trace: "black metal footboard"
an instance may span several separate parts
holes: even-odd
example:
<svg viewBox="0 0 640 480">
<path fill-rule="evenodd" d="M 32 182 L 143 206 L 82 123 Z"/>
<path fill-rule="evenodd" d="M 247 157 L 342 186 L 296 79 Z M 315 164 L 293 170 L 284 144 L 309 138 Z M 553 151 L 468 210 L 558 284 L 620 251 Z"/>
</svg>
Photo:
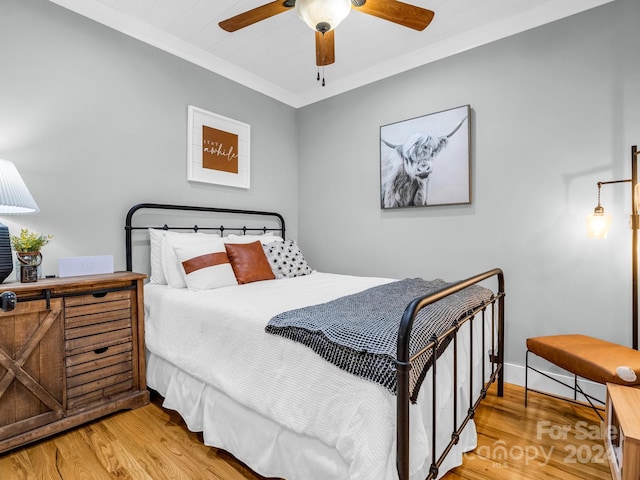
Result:
<svg viewBox="0 0 640 480">
<path fill-rule="evenodd" d="M 409 372 L 413 361 L 420 356 L 430 351 L 432 358 L 436 359 L 438 347 L 442 342 L 452 342 L 454 350 L 453 383 L 453 429 L 449 443 L 445 446 L 438 457 L 436 435 L 438 428 L 438 419 L 436 413 L 437 360 L 433 362 L 431 369 L 432 383 L 431 466 L 426 480 L 431 480 L 437 477 L 440 466 L 449 452 L 458 442 L 462 431 L 474 415 L 477 407 L 486 394 L 490 385 L 497 380 L 498 396 L 503 397 L 504 377 L 504 275 L 501 269 L 497 268 L 456 283 L 429 295 L 416 299 L 407 307 L 402 318 L 398 333 L 397 354 L 397 467 L 400 480 L 409 480 L 410 440 L 409 436 L 410 420 Z M 429 343 L 411 358 L 409 348 L 412 326 L 417 314 L 422 308 L 474 284 L 493 278 L 497 279 L 498 287 L 489 304 L 483 305 L 469 312 L 455 323 L 450 329 L 438 337 L 433 337 Z M 471 330 L 469 337 L 469 408 L 466 417 L 460 420 L 457 417 L 458 394 L 457 363 L 458 332 L 463 325 L 468 323 Z M 474 381 L 473 372 L 474 353 L 473 346 L 473 326 L 477 316 L 481 316 L 482 340 L 481 352 L 487 352 L 485 333 L 487 309 L 490 309 L 491 319 L 491 373 L 486 383 L 485 360 L 481 358 L 483 387 L 478 398 L 473 398 Z"/>
</svg>

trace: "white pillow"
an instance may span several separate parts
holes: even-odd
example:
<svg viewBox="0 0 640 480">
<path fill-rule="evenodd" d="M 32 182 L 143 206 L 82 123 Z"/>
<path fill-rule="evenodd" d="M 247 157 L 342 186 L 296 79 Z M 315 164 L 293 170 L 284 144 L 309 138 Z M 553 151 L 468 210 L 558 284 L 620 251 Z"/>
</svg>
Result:
<svg viewBox="0 0 640 480">
<path fill-rule="evenodd" d="M 162 266 L 162 261 L 161 246 L 162 240 L 167 231 L 153 228 L 148 228 L 150 243 L 150 283 L 161 284 L 163 285 L 167 283 L 164 274 Z"/>
<path fill-rule="evenodd" d="M 219 234 L 195 233 L 183 233 L 167 231 L 162 239 L 161 248 L 162 268 L 166 282 L 170 287 L 177 288 L 184 288 L 187 286 L 184 278 L 184 271 L 175 253 L 174 248 L 201 245 L 210 246 L 215 246 L 220 239 Z"/>
<path fill-rule="evenodd" d="M 257 235 L 239 235 L 231 234 L 223 238 L 224 243 L 245 244 L 254 242 L 259 240 L 263 245 L 273 242 L 280 241 L 285 241 L 281 236 L 276 235 L 272 232 L 266 232 L 268 233 Z"/>
<path fill-rule="evenodd" d="M 204 290 L 217 288 L 234 285 L 238 284 L 232 267 L 226 252 L 224 244 L 220 239 L 206 243 L 202 243 L 189 246 L 174 246 L 174 251 L 183 271 L 183 276 L 189 290 Z"/>
</svg>

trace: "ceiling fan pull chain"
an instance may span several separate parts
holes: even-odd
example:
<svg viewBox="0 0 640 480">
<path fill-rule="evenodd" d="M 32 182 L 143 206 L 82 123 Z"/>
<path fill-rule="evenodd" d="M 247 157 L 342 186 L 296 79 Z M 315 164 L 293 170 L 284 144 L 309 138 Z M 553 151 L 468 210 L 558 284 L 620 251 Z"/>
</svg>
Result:
<svg viewBox="0 0 640 480">
<path fill-rule="evenodd" d="M 324 65 L 322 68 L 322 85 L 324 88 L 325 84 L 324 69 Z"/>
<path fill-rule="evenodd" d="M 320 81 L 320 68 L 318 67 L 317 77 L 317 81 Z"/>
</svg>

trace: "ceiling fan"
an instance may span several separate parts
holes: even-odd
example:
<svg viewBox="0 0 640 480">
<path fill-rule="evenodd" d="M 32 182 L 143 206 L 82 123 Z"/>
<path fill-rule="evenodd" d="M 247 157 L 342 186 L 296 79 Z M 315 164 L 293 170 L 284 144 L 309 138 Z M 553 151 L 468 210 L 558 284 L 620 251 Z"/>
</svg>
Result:
<svg viewBox="0 0 640 480">
<path fill-rule="evenodd" d="M 226 31 L 233 32 L 289 10 L 295 7 L 301 19 L 315 31 L 316 53 L 316 63 L 318 67 L 329 65 L 335 62 L 334 35 L 334 29 L 348 14 L 352 9 L 419 31 L 423 30 L 431 23 L 435 12 L 395 0 L 277 0 L 245 12 L 220 22 L 219 26 Z"/>
</svg>

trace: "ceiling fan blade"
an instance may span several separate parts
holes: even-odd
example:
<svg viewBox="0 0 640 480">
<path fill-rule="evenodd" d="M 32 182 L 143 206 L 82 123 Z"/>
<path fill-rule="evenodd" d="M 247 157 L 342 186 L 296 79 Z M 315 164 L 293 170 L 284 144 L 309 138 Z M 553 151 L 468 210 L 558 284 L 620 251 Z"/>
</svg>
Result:
<svg viewBox="0 0 640 480">
<path fill-rule="evenodd" d="M 276 1 L 260 6 L 225 20 L 219 22 L 219 26 L 227 32 L 233 32 L 263 20 L 284 12 L 292 8 L 289 1 L 277 0 Z"/>
<path fill-rule="evenodd" d="M 316 54 L 316 62 L 317 66 L 324 66 L 329 65 L 335 62 L 334 35 L 334 29 L 325 33 L 324 35 L 317 31 L 315 32 Z"/>
<path fill-rule="evenodd" d="M 420 31 L 424 30 L 431 22 L 435 12 L 395 0 L 367 0 L 362 6 L 351 5 L 353 8 L 364 13 Z"/>
</svg>

